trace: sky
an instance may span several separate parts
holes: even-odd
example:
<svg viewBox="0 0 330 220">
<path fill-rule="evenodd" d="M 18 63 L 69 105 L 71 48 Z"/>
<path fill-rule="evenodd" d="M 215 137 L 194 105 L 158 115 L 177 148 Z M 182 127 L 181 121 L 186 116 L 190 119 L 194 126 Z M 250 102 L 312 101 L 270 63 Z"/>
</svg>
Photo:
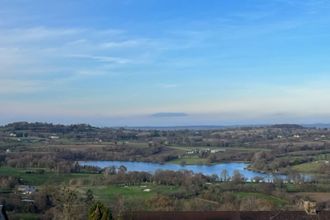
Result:
<svg viewBox="0 0 330 220">
<path fill-rule="evenodd" d="M 16 121 L 35 121 L 70 124 L 75 123 L 88 123 L 98 126 L 167 126 L 190 125 L 225 125 L 283 123 L 330 123 L 330 1 L 320 0 L 150 0 L 0 0 L 0 124 Z"/>
</svg>

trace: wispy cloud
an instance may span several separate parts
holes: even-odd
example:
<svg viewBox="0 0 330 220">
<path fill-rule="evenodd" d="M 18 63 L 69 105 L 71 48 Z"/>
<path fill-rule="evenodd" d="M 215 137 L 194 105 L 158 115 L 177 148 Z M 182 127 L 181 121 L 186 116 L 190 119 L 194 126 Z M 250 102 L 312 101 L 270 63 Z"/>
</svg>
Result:
<svg viewBox="0 0 330 220">
<path fill-rule="evenodd" d="M 75 54 L 71 55 L 68 55 L 68 57 L 80 59 L 87 59 L 94 60 L 99 62 L 110 63 L 123 64 L 127 64 L 133 62 L 132 60 L 119 57 L 105 56 L 98 56 L 90 55 Z"/>
<path fill-rule="evenodd" d="M 144 62 L 146 58 L 145 53 L 149 54 L 156 49 L 149 45 L 147 49 L 144 43 L 139 39 L 132 38 L 122 31 L 117 30 L 103 29 L 99 30 L 68 28 L 33 27 L 29 28 L 0 29 L 0 65 L 1 63 L 0 77 L 10 79 L 29 76 L 30 77 L 38 78 L 42 72 L 43 78 L 55 71 L 59 77 L 69 77 L 79 72 L 79 69 L 84 69 L 85 72 L 100 72 L 100 69 L 105 72 L 113 67 L 113 65 L 126 65 L 132 63 Z"/>
<path fill-rule="evenodd" d="M 117 41 L 116 43 L 116 41 L 101 43 L 103 44 L 99 45 L 105 49 L 118 48 L 125 48 L 141 46 L 141 45 L 146 43 L 146 41 L 144 40 L 140 40 L 136 39 L 138 40 L 133 40 Z"/>
<path fill-rule="evenodd" d="M 18 80 L 2 80 L 4 79 L 0 80 L 0 96 L 1 94 L 10 95 L 21 94 L 32 93 L 41 91 L 45 89 L 45 85 L 41 82 L 40 81 Z"/>
<path fill-rule="evenodd" d="M 220 120 L 265 117 L 289 117 L 318 114 L 325 115 L 330 111 L 329 89 L 320 81 L 329 82 L 329 77 L 312 84 L 302 84 L 320 76 L 320 71 L 328 71 L 327 40 L 329 33 L 327 28 L 330 18 L 326 13 L 329 8 L 329 1 L 321 0 L 283 0 L 265 1 L 253 0 L 247 4 L 231 2 L 214 4 L 214 8 L 208 8 L 207 4 L 202 4 L 203 10 L 193 4 L 183 10 L 179 7 L 173 7 L 171 20 L 162 6 L 158 9 L 158 4 L 151 4 L 150 16 L 138 13 L 149 1 L 138 4 L 132 0 L 127 8 L 118 3 L 118 9 L 125 10 L 129 16 L 124 18 L 119 11 L 114 13 L 97 12 L 85 7 L 86 13 L 71 13 L 70 7 L 86 6 L 78 1 L 68 5 L 68 11 L 62 13 L 48 6 L 46 10 L 37 10 L 41 5 L 13 0 L 0 9 L 0 98 L 1 112 L 10 114 L 14 110 L 19 114 L 26 112 L 33 114 L 75 115 L 84 116 L 100 115 L 106 117 L 138 114 L 155 121 L 161 120 L 163 114 L 166 120 L 173 116 L 172 121 L 184 120 L 199 114 L 215 117 Z M 52 4 L 62 9 L 64 0 Z M 155 117 L 149 117 L 155 112 L 166 112 Z M 112 6 L 113 2 L 104 0 L 102 4 Z M 182 111 L 190 116 L 178 118 Z M 171 8 L 175 1 L 165 1 Z M 32 4 L 27 9 L 21 5 Z M 134 13 L 129 13 L 130 7 L 134 8 Z M 303 74 L 309 76 L 302 80 Z"/>
<path fill-rule="evenodd" d="M 31 44 L 32 43 L 36 43 L 40 44 L 44 41 L 48 42 L 52 40 L 56 40 L 63 39 L 63 37 L 73 37 L 78 35 L 76 34 L 80 34 L 85 32 L 81 29 L 59 28 L 35 27 L 32 27 L 34 28 L 22 28 L 4 29 L 0 29 L 0 42 L 3 43 L 18 45 L 21 45 L 25 43 Z"/>
</svg>

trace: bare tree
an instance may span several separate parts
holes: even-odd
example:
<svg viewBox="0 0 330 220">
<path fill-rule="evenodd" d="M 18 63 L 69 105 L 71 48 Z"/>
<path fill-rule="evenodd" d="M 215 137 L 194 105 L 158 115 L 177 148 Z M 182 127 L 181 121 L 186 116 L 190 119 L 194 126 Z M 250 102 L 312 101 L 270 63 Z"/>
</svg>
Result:
<svg viewBox="0 0 330 220">
<path fill-rule="evenodd" d="M 225 169 L 224 168 L 221 172 L 220 176 L 220 180 L 225 182 L 229 181 L 230 176 L 229 175 L 228 171 Z"/>
</svg>

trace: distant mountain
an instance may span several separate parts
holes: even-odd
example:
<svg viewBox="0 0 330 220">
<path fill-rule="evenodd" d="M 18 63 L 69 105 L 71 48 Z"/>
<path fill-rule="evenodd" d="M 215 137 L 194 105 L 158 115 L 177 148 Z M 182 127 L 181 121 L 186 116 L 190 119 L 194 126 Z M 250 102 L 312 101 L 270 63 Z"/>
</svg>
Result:
<svg viewBox="0 0 330 220">
<path fill-rule="evenodd" d="M 306 127 L 307 128 L 330 128 L 330 124 L 324 123 L 317 123 L 313 124 L 303 124 L 302 126 Z"/>
<path fill-rule="evenodd" d="M 28 130 L 36 132 L 66 133 L 67 132 L 80 132 L 95 131 L 99 129 L 122 129 L 120 128 L 129 129 L 152 130 L 215 130 L 224 129 L 247 128 L 267 127 L 272 128 L 293 129 L 316 128 L 330 128 L 330 124 L 323 123 L 307 124 L 278 124 L 270 125 L 272 124 L 239 125 L 197 125 L 175 126 L 136 126 L 106 127 L 96 127 L 86 124 L 77 124 L 67 125 L 47 123 L 36 122 L 32 123 L 24 122 L 15 122 L 6 125 L 0 126 L 0 128 L 9 131 L 26 131 Z"/>
<path fill-rule="evenodd" d="M 133 129 L 150 130 L 215 130 L 227 128 L 230 126 L 200 126 L 196 125 L 198 126 L 150 126 L 132 127 L 128 127 L 129 129 Z"/>
<path fill-rule="evenodd" d="M 304 127 L 304 126 L 296 124 L 277 124 L 269 126 L 272 128 L 276 128 L 289 129 L 303 129 Z"/>
<path fill-rule="evenodd" d="M 35 123 L 21 122 L 14 122 L 1 127 L 2 128 L 8 131 L 25 131 L 44 132 L 57 133 L 76 132 L 87 131 L 91 131 L 98 128 L 96 128 L 91 126 L 92 125 L 85 124 L 81 124 L 65 125 L 48 123 L 34 122 Z"/>
</svg>

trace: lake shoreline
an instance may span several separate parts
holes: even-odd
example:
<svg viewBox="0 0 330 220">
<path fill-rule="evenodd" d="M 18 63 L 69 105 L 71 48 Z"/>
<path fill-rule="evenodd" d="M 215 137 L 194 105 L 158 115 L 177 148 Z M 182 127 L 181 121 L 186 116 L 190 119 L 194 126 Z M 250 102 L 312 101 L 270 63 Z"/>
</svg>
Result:
<svg viewBox="0 0 330 220">
<path fill-rule="evenodd" d="M 153 174 L 159 170 L 163 170 L 180 171 L 184 170 L 191 171 L 194 173 L 200 173 L 204 175 L 209 176 L 216 175 L 220 177 L 222 172 L 225 170 L 227 171 L 229 176 L 232 176 L 235 171 L 239 171 L 246 179 L 252 181 L 255 177 L 260 177 L 267 181 L 273 180 L 273 176 L 277 176 L 283 179 L 286 176 L 274 174 L 276 175 L 263 172 L 260 172 L 248 169 L 250 164 L 246 162 L 228 162 L 212 164 L 206 164 L 184 165 L 168 163 L 161 164 L 157 163 L 129 161 L 78 161 L 79 165 L 84 166 L 84 165 L 98 167 L 102 169 L 113 166 L 116 167 L 125 166 L 129 172 L 132 171 L 148 172 Z"/>
</svg>

